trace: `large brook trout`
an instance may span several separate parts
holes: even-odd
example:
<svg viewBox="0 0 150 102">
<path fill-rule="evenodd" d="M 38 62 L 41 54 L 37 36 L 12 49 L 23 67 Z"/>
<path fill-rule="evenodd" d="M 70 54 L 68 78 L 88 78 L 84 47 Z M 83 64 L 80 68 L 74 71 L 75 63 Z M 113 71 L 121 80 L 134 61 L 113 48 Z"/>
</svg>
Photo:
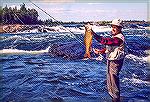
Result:
<svg viewBox="0 0 150 102">
<path fill-rule="evenodd" d="M 91 26 L 90 24 L 86 25 L 85 26 L 85 32 L 84 39 L 85 51 L 84 58 L 91 58 L 90 51 L 91 53 L 92 47 L 91 49 L 92 41 L 92 36 L 93 38 L 92 34 L 92 30 L 88 27 L 92 27 Z"/>
</svg>

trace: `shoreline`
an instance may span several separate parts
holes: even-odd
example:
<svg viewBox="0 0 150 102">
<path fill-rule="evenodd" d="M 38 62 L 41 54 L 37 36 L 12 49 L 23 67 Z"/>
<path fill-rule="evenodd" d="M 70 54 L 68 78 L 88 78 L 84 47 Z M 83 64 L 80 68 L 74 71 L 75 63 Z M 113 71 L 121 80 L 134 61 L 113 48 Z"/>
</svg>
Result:
<svg viewBox="0 0 150 102">
<path fill-rule="evenodd" d="M 15 24 L 11 24 L 7 25 L 0 25 L 0 33 L 15 33 L 17 31 L 22 29 L 25 25 Z"/>
<path fill-rule="evenodd" d="M 56 27 L 56 26 L 42 25 L 37 25 L 39 24 L 35 25 L 26 25 L 16 24 L 13 24 L 9 25 L 0 25 L 0 34 L 7 33 L 11 34 L 9 33 L 15 33 L 22 32 L 28 30 L 29 31 L 35 29 L 36 29 L 40 32 L 42 32 L 42 28 L 44 31 L 46 27 Z M 133 29 L 140 29 L 150 30 L 150 25 L 148 26 L 143 26 L 145 25 L 141 26 L 143 25 L 139 26 L 138 24 L 134 24 L 137 26 L 134 28 L 133 26 Z M 130 27 L 130 24 L 125 24 L 124 28 L 122 29 L 129 29 L 127 28 L 131 29 L 130 28 L 132 29 L 132 27 Z M 107 26 L 105 25 L 97 25 L 97 24 L 95 25 L 99 27 L 102 26 Z M 51 28 L 53 29 L 49 29 L 50 31 L 54 31 L 56 29 Z M 73 27 L 78 28 L 78 26 L 70 26 L 70 28 Z M 81 24 L 80 26 L 82 26 Z"/>
</svg>

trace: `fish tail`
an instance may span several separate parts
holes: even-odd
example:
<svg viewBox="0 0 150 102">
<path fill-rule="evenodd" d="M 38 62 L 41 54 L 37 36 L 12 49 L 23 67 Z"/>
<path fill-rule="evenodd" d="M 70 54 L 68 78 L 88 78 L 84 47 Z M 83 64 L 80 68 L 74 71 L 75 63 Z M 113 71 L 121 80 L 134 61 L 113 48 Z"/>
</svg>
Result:
<svg viewBox="0 0 150 102">
<path fill-rule="evenodd" d="M 88 53 L 86 53 L 84 54 L 84 58 L 91 58 L 91 55 L 89 51 Z"/>
</svg>

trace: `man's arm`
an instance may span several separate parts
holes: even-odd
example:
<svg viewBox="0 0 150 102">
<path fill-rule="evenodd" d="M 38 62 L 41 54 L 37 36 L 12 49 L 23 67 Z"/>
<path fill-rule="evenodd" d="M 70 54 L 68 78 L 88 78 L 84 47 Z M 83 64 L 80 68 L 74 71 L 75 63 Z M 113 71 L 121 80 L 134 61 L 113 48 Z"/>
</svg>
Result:
<svg viewBox="0 0 150 102">
<path fill-rule="evenodd" d="M 117 46 L 121 45 L 123 42 L 122 40 L 116 37 L 112 38 L 106 38 L 98 35 L 92 30 L 93 35 L 95 39 L 99 42 L 104 45 L 108 45 Z"/>
<path fill-rule="evenodd" d="M 92 30 L 91 30 L 94 38 L 99 42 L 101 42 L 101 39 L 102 37 L 98 35 Z"/>
<path fill-rule="evenodd" d="M 104 49 L 99 50 L 101 49 L 93 49 L 94 53 L 99 54 L 105 54 L 106 48 L 102 48 Z"/>
</svg>

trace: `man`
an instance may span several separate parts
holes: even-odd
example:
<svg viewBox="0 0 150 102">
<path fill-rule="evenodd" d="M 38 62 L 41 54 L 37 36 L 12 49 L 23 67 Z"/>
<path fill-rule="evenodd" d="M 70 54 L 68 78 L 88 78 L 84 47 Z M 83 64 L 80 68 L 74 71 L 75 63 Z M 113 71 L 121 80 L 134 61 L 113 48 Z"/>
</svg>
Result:
<svg viewBox="0 0 150 102">
<path fill-rule="evenodd" d="M 123 26 L 122 25 L 122 21 L 119 19 L 114 19 L 111 24 L 112 28 L 112 38 L 107 38 L 97 35 L 92 29 L 91 27 L 91 29 L 93 33 L 94 38 L 99 42 L 104 45 L 106 45 L 106 48 L 102 49 L 103 50 L 97 49 L 93 49 L 94 51 L 94 53 L 99 54 L 106 53 L 107 59 L 107 84 L 108 92 L 112 98 L 112 102 L 120 102 L 120 95 L 119 78 L 119 73 L 123 64 L 123 62 L 125 55 L 124 46 L 125 48 L 125 41 L 124 36 L 121 31 Z M 90 30 L 90 27 L 89 28 Z"/>
</svg>

